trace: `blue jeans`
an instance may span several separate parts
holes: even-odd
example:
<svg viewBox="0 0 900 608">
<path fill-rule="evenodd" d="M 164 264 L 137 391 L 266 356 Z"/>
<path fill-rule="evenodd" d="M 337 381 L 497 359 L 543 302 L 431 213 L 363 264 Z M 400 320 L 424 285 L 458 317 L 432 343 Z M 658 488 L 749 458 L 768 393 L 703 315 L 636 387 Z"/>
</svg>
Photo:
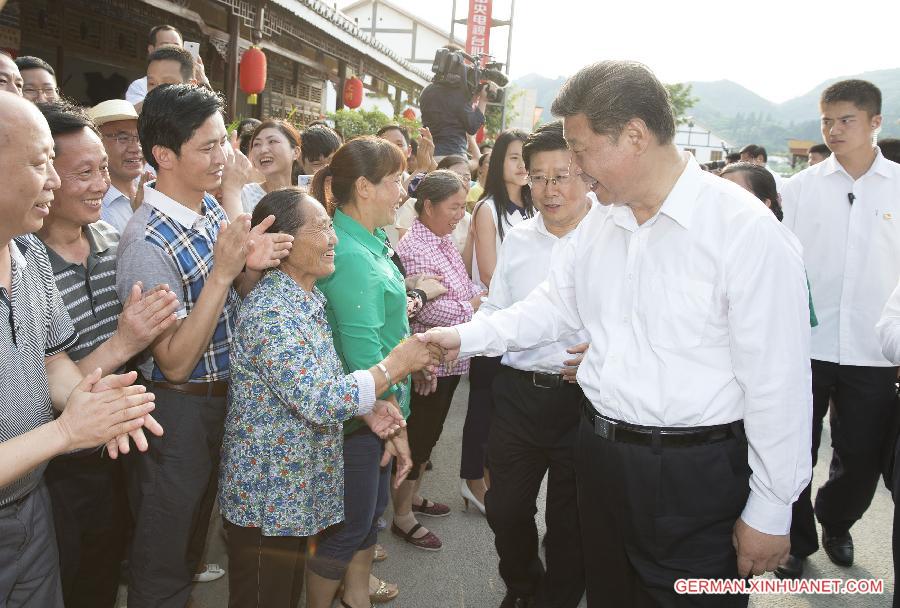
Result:
<svg viewBox="0 0 900 608">
<path fill-rule="evenodd" d="M 379 467 L 383 451 L 383 442 L 366 427 L 344 437 L 344 521 L 328 528 L 319 535 L 317 548 L 307 563 L 307 567 L 316 574 L 331 580 L 342 580 L 348 565 L 356 552 L 372 547 L 377 541 L 377 521 L 386 508 L 389 496 L 390 466 Z"/>
</svg>

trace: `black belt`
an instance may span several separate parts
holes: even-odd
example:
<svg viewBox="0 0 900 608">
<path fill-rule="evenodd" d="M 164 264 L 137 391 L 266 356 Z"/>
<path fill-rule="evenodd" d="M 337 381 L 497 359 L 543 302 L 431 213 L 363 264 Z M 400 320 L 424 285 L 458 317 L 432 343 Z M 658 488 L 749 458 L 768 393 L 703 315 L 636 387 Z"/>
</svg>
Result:
<svg viewBox="0 0 900 608">
<path fill-rule="evenodd" d="M 535 387 L 547 389 L 551 389 L 569 386 L 571 383 L 567 382 L 562 374 L 553 374 L 538 372 L 527 371 L 505 366 L 503 366 L 525 377 Z"/>
<path fill-rule="evenodd" d="M 649 446 L 657 445 L 661 447 L 689 447 L 715 443 L 742 436 L 744 426 L 742 420 L 720 425 L 697 427 L 654 427 L 637 425 L 616 420 L 600 415 L 586 398 L 583 402 L 584 415 L 596 435 L 610 441 Z"/>
</svg>

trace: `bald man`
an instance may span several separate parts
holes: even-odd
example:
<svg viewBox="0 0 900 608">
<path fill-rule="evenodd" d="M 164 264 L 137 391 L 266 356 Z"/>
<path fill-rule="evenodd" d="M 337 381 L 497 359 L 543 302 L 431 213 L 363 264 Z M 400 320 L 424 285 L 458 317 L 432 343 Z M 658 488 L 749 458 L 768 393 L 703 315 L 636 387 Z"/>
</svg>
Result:
<svg viewBox="0 0 900 608">
<path fill-rule="evenodd" d="M 52 163 L 54 144 L 47 122 L 33 104 L 10 92 L 0 91 L 0 172 L 4 177 L 4 188 L 0 190 L 0 330 L 0 606 L 11 608 L 62 608 L 63 602 L 60 586 L 58 557 L 49 497 L 42 477 L 49 458 L 77 449 L 99 447 L 108 442 L 111 455 L 127 450 L 129 432 L 139 449 L 147 449 L 142 425 L 158 435 L 163 431 L 149 413 L 153 408 L 153 395 L 139 385 L 134 387 L 135 373 L 102 377 L 99 368 L 84 374 L 64 352 L 78 337 L 57 289 L 46 249 L 32 233 L 41 228 L 60 182 Z M 55 420 L 50 406 L 63 413 Z"/>
<path fill-rule="evenodd" d="M 23 79 L 19 70 L 16 64 L 10 55 L 4 51 L 0 50 L 0 91 L 7 91 L 22 97 L 23 83 Z"/>
</svg>

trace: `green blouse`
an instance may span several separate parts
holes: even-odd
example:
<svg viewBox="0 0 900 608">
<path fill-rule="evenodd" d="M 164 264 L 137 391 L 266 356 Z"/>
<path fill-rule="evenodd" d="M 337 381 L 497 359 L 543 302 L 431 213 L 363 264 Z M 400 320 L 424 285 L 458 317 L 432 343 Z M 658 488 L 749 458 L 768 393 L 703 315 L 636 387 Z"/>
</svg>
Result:
<svg viewBox="0 0 900 608">
<path fill-rule="evenodd" d="M 379 227 L 374 234 L 339 209 L 334 214 L 334 226 L 338 239 L 335 251 L 335 273 L 318 281 L 317 286 L 327 298 L 327 314 L 334 338 L 334 345 L 346 372 L 370 368 L 386 357 L 393 348 L 410 335 L 407 313 L 407 302 L 404 278 L 392 260 L 385 233 Z M 410 378 L 399 379 L 386 395 L 394 394 L 404 415 L 409 416 Z M 344 424 L 344 433 L 349 434 L 362 426 L 362 421 L 352 420 Z"/>
</svg>

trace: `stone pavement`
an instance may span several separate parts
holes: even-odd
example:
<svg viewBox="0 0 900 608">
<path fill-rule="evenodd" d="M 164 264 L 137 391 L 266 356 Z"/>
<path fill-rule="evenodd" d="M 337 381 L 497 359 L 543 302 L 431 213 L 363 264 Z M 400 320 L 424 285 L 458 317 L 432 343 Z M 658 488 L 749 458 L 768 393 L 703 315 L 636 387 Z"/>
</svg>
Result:
<svg viewBox="0 0 900 608">
<path fill-rule="evenodd" d="M 424 493 L 427 498 L 451 505 L 452 515 L 438 519 L 422 518 L 422 523 L 436 533 L 445 544 L 441 552 L 431 553 L 413 548 L 385 531 L 380 534 L 380 541 L 389 553 L 389 559 L 375 566 L 376 575 L 399 585 L 401 592 L 397 599 L 386 605 L 392 608 L 497 608 L 506 590 L 498 575 L 492 534 L 483 516 L 473 508 L 466 512 L 459 491 L 458 469 L 462 430 L 466 409 L 468 383 L 464 380 L 460 384 L 441 438 L 433 456 L 434 470 L 425 478 Z M 893 590 L 891 539 L 893 505 L 889 494 L 881 485 L 865 518 L 853 528 L 856 551 L 856 565 L 848 570 L 833 565 L 821 551 L 809 558 L 806 575 L 815 578 L 880 578 L 885 580 L 885 594 L 864 596 L 835 595 L 764 596 L 751 599 L 751 608 L 878 608 L 890 606 Z M 225 608 L 227 604 L 227 577 L 216 582 L 195 585 L 192 608 Z M 217 519 L 211 528 L 207 560 L 227 566 L 220 525 Z M 826 477 L 830 453 L 830 438 L 826 435 L 813 482 L 818 485 Z M 543 529 L 543 509 L 539 509 L 539 528 Z M 390 521 L 390 511 L 385 518 Z"/>
</svg>

